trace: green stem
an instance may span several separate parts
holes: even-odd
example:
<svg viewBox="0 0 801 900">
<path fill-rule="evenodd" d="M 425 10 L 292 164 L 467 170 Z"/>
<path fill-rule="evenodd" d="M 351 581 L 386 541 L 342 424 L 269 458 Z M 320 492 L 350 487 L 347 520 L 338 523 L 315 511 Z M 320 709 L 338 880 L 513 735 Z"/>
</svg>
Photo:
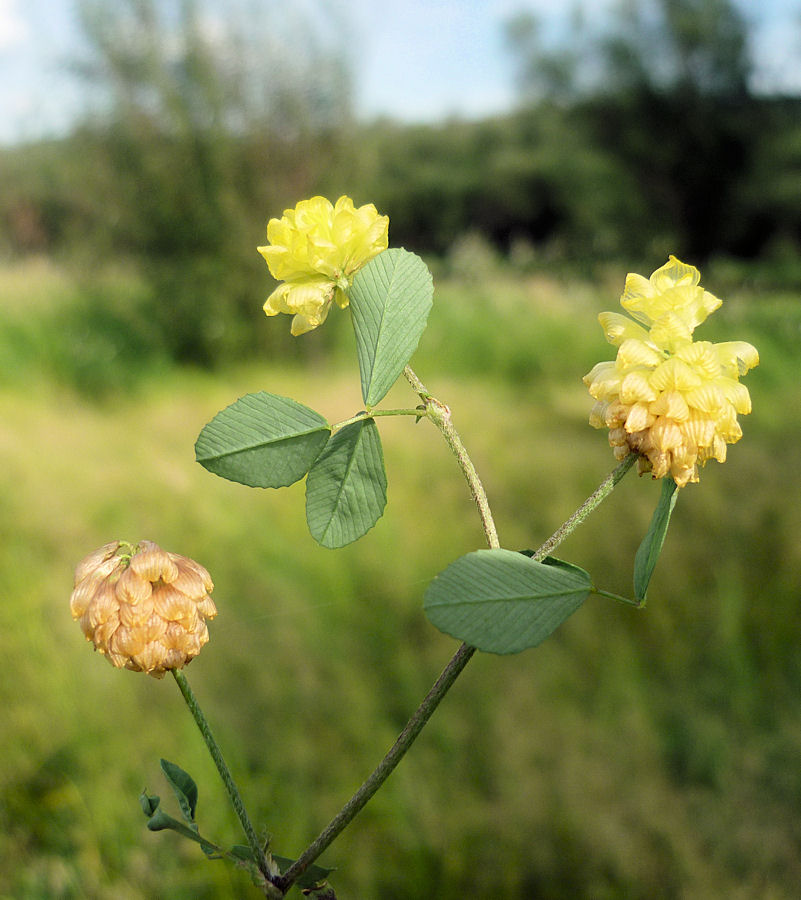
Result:
<svg viewBox="0 0 801 900">
<path fill-rule="evenodd" d="M 456 652 L 380 763 L 339 812 L 284 874 L 275 879 L 276 886 L 285 893 L 303 873 L 328 847 L 350 823 L 387 779 L 414 742 L 429 719 L 474 654 L 475 648 L 463 643 Z M 478 507 L 488 544 L 492 549 L 500 547 L 494 522 L 484 488 L 461 440 L 452 424 L 450 409 L 430 394 L 411 368 L 406 366 L 404 375 L 425 404 L 426 414 L 439 428 L 460 464 L 470 487 L 471 493 Z M 575 512 L 533 555 L 533 559 L 542 559 L 564 540 L 611 492 L 635 461 L 637 454 L 630 454 L 600 485 Z"/>
<path fill-rule="evenodd" d="M 548 555 L 571 534 L 612 491 L 617 484 L 631 468 L 638 457 L 637 453 L 630 453 L 601 483 L 598 487 L 581 505 L 534 554 L 532 558 L 539 561 Z"/>
<path fill-rule="evenodd" d="M 332 430 L 338 430 L 346 426 L 368 418 L 374 418 L 384 416 L 415 416 L 419 418 L 425 415 L 425 411 L 419 408 L 414 409 L 401 409 L 375 410 L 363 411 L 347 419 L 332 425 Z"/>
<path fill-rule="evenodd" d="M 286 872 L 275 881 L 276 885 L 286 893 L 295 881 L 327 848 L 362 809 L 390 775 L 417 737 L 443 698 L 475 652 L 475 648 L 463 644 L 452 658 L 381 762 L 340 811 Z"/>
<path fill-rule="evenodd" d="M 275 884 L 275 875 L 271 869 L 273 864 L 270 856 L 262 848 L 246 811 L 240 794 L 218 745 L 211 732 L 209 725 L 185 676 L 181 670 L 173 669 L 171 671 L 185 701 L 200 731 L 223 782 L 232 804 L 241 824 L 259 870 L 269 884 Z"/>
<path fill-rule="evenodd" d="M 639 602 L 604 590 L 593 587 L 592 589 L 592 593 L 627 605 L 633 606 L 636 608 L 643 608 L 645 604 L 644 600 Z"/>
<path fill-rule="evenodd" d="M 431 395 L 411 368 L 407 365 L 404 370 L 404 375 L 425 405 L 426 414 L 441 432 L 461 467 L 469 486 L 473 498 L 477 506 L 482 525 L 490 549 L 498 549 L 500 544 L 496 528 L 485 490 L 462 441 L 452 422 L 451 412 L 448 406 Z"/>
</svg>

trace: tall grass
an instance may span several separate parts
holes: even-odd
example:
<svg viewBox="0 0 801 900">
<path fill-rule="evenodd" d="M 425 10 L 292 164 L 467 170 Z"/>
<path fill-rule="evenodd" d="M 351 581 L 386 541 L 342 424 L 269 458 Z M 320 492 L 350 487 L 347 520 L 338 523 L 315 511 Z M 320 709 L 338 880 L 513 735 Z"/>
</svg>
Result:
<svg viewBox="0 0 801 900">
<path fill-rule="evenodd" d="M 258 896 L 245 877 L 168 834 L 147 833 L 136 797 L 144 786 L 170 800 L 157 763 L 161 755 L 190 770 L 200 784 L 200 829 L 224 842 L 241 840 L 212 765 L 172 683 L 114 670 L 92 652 L 67 612 L 72 566 L 88 551 L 113 538 L 149 538 L 201 560 L 214 575 L 219 616 L 211 626 L 211 642 L 187 671 L 256 819 L 271 831 L 279 853 L 297 854 L 374 766 L 456 646 L 425 622 L 420 603 L 427 580 L 455 557 L 482 544 L 481 531 L 458 470 L 434 430 L 408 420 L 380 421 L 389 477 L 388 512 L 363 541 L 335 553 L 316 546 L 305 529 L 302 484 L 280 492 L 255 491 L 216 479 L 193 463 L 192 444 L 202 424 L 237 395 L 260 388 L 299 398 L 335 420 L 361 407 L 346 316 L 339 316 L 343 344 L 334 361 L 302 369 L 262 362 L 213 374 L 157 367 L 138 377 L 136 390 L 111 360 L 104 371 L 118 387 L 98 406 L 47 366 L 41 372 L 9 337 L 8 322 L 57 337 L 50 312 L 71 289 L 52 273 L 42 301 L 6 299 L 0 335 L 3 361 L 28 366 L 1 387 L 0 645 L 7 672 L 0 686 L 0 897 L 186 898 Z M 713 339 L 750 339 L 762 352 L 762 365 L 747 377 L 755 408 L 725 466 L 709 463 L 699 485 L 683 489 L 644 612 L 593 598 L 542 647 L 513 658 L 477 656 L 396 774 L 325 856 L 341 898 L 524 898 L 795 897 L 801 874 L 801 656 L 798 638 L 801 493 L 795 471 L 799 431 L 796 345 L 799 311 L 792 297 L 732 296 Z M 444 278 L 414 368 L 447 401 L 485 481 L 505 547 L 536 547 L 613 466 L 604 437 L 585 425 L 589 402 L 579 378 L 596 360 L 612 355 L 593 319 L 615 301 L 576 282 L 514 277 L 498 269 L 482 279 Z M 658 494 L 658 485 L 630 476 L 559 554 L 589 569 L 600 586 L 628 593 L 633 557 Z M 399 384 L 387 404 L 408 404 L 409 390 Z"/>
</svg>

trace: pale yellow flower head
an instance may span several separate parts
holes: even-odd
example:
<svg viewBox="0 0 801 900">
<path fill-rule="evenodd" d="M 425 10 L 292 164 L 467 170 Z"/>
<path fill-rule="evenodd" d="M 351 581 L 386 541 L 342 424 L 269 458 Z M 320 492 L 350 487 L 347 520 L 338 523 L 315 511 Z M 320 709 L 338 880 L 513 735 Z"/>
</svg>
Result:
<svg viewBox="0 0 801 900">
<path fill-rule="evenodd" d="M 293 314 L 291 333 L 297 335 L 310 331 L 324 322 L 334 300 L 343 309 L 349 302 L 346 292 L 356 271 L 388 246 L 388 216 L 380 216 L 372 203 L 355 208 L 352 199 L 342 195 L 333 206 L 326 198 L 318 196 L 299 202 L 294 209 L 285 210 L 282 219 L 270 219 L 267 229 L 268 245 L 257 248 L 268 264 L 271 273 L 276 280 L 284 282 L 276 288 L 264 304 L 266 315 Z"/>
<path fill-rule="evenodd" d="M 596 402 L 590 416 L 590 424 L 597 428 L 609 427 L 609 442 L 619 460 L 632 451 L 640 453 L 639 472 L 651 472 L 654 478 L 671 476 L 679 487 L 698 480 L 698 469 L 710 458 L 725 462 L 727 444 L 735 443 L 743 434 L 736 416 L 751 412 L 750 395 L 738 378 L 760 362 L 756 348 L 745 342 L 714 343 L 691 340 L 694 329 L 722 304 L 720 300 L 700 286 L 700 271 L 672 257 L 648 279 L 635 274 L 628 274 L 620 303 L 634 318 L 615 312 L 603 312 L 598 316 L 608 341 L 618 348 L 616 360 L 599 363 L 583 378 Z"/>
<path fill-rule="evenodd" d="M 218 611 L 209 593 L 213 590 L 212 580 L 204 567 L 187 557 L 165 551 L 151 541 L 142 541 L 136 545 L 114 540 L 87 556 L 76 569 L 70 604 L 72 617 L 78 621 L 88 641 L 116 667 L 145 672 L 160 679 L 167 670 L 181 668 L 198 654 L 209 638 L 205 620 L 213 618 Z"/>
</svg>

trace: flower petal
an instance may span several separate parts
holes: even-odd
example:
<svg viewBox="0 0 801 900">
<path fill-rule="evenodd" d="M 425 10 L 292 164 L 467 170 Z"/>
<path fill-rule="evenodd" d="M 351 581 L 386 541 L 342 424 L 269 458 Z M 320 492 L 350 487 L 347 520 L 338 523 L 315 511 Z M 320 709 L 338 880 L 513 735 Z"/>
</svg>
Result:
<svg viewBox="0 0 801 900">
<path fill-rule="evenodd" d="M 685 391 L 699 387 L 702 383 L 702 379 L 691 366 L 676 357 L 671 357 L 659 365 L 650 378 L 651 386 L 658 391 L 673 389 L 674 390 Z"/>
<path fill-rule="evenodd" d="M 665 416 L 675 421 L 681 422 L 687 419 L 690 414 L 690 409 L 682 393 L 674 390 L 663 391 L 659 396 L 650 406 L 650 412 L 655 415 Z"/>
<path fill-rule="evenodd" d="M 622 402 L 628 404 L 640 402 L 649 402 L 655 400 L 658 395 L 649 380 L 647 370 L 635 370 L 627 374 L 623 379 L 620 386 L 620 397 Z"/>
<path fill-rule="evenodd" d="M 619 313 L 606 311 L 599 314 L 598 319 L 604 331 L 606 339 L 610 344 L 618 346 L 628 339 L 636 339 L 644 342 L 648 340 L 649 335 L 648 331 L 628 316 Z"/>
<path fill-rule="evenodd" d="M 683 263 L 671 254 L 667 263 L 653 272 L 650 278 L 650 282 L 656 292 L 665 292 L 677 286 L 687 286 L 696 287 L 700 282 L 700 271 L 693 266 Z"/>
<path fill-rule="evenodd" d="M 623 341 L 619 348 L 616 361 L 618 368 L 628 368 L 633 366 L 656 367 L 666 358 L 643 341 L 634 338 L 630 338 Z"/>
<path fill-rule="evenodd" d="M 744 375 L 750 369 L 759 365 L 759 354 L 755 347 L 749 343 L 742 341 L 733 341 L 713 345 L 721 365 L 724 369 L 729 370 L 727 374 L 733 375 L 737 374 Z"/>
</svg>

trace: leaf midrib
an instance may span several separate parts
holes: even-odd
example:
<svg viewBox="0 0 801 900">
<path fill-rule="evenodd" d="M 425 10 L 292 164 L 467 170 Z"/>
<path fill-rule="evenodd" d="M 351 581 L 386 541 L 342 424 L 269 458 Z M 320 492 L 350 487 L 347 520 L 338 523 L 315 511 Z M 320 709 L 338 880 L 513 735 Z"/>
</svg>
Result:
<svg viewBox="0 0 801 900">
<path fill-rule="evenodd" d="M 309 430 L 263 440 L 257 443 L 222 452 L 207 456 L 197 456 L 198 462 L 213 460 L 217 460 L 268 447 L 271 445 L 285 442 L 304 437 L 320 432 L 329 431 L 328 426 L 322 426 L 315 428 L 310 428 Z"/>
<path fill-rule="evenodd" d="M 364 429 L 371 420 L 367 419 L 364 422 L 354 423 L 355 427 L 359 427 L 359 432 L 355 439 L 343 477 L 340 481 L 332 511 L 327 525 L 321 534 L 321 539 L 326 539 L 337 512 L 341 498 L 345 490 L 346 483 L 348 479 L 354 464 L 357 450 L 364 434 Z"/>
</svg>

